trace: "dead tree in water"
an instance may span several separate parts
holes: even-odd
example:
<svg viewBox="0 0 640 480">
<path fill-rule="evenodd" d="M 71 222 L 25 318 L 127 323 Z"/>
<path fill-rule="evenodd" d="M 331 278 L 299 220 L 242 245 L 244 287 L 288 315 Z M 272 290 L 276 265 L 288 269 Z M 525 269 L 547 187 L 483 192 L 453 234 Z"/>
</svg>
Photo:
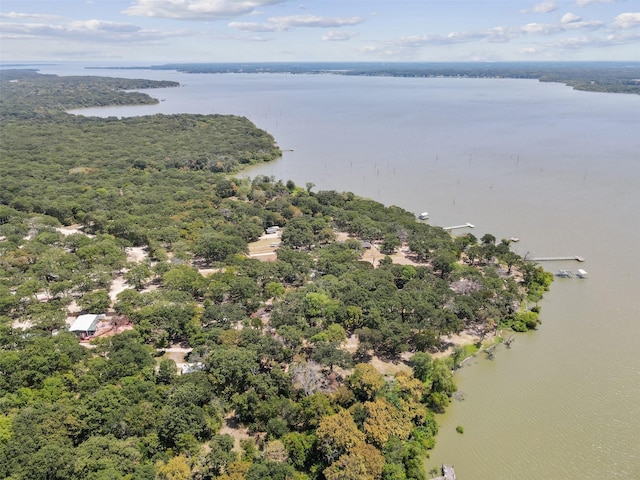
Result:
<svg viewBox="0 0 640 480">
<path fill-rule="evenodd" d="M 504 342 L 506 347 L 509 348 L 511 347 L 511 343 L 512 344 L 514 340 L 515 342 L 514 334 L 511 334 Z"/>
<path fill-rule="evenodd" d="M 494 359 L 495 352 L 498 346 L 498 344 L 494 344 L 485 350 L 485 352 L 487 359 L 492 360 Z"/>
</svg>

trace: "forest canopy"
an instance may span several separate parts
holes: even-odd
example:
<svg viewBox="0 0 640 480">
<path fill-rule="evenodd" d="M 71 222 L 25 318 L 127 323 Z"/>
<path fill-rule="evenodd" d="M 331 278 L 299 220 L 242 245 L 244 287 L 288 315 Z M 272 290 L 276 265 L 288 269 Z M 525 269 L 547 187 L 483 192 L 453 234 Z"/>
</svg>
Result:
<svg viewBox="0 0 640 480">
<path fill-rule="evenodd" d="M 466 330 L 475 332 L 481 340 L 501 330 L 526 331 L 539 325 L 539 302 L 552 276 L 510 251 L 509 241 L 466 234 L 455 238 L 441 228 L 418 222 L 410 212 L 340 191 L 317 191 L 263 175 L 250 180 L 231 176 L 244 164 L 275 159 L 280 153 L 272 137 L 241 117 L 213 115 L 185 115 L 98 119 L 68 115 L 64 109 L 91 104 L 100 90 L 116 104 L 125 101 L 118 89 L 132 86 L 120 80 L 82 80 L 3 72 L 0 166 L 0 476 L 11 480 L 39 478 L 56 479 L 424 479 L 423 457 L 434 444 L 437 431 L 434 413 L 444 411 L 456 389 L 452 372 L 466 352 L 448 345 L 447 336 Z M 79 314 L 95 315 L 96 324 L 81 331 L 69 331 Z M 34 87 L 47 94 L 32 96 Z"/>
</svg>

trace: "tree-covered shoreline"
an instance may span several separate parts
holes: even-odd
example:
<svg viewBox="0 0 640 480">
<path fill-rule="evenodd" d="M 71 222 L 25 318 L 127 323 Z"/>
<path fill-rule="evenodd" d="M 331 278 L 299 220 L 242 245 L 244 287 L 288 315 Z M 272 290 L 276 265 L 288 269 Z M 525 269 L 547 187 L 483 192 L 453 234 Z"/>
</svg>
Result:
<svg viewBox="0 0 640 480">
<path fill-rule="evenodd" d="M 273 160 L 280 155 L 273 138 L 241 117 L 214 115 L 158 115 L 128 119 L 75 117 L 63 111 L 93 102 L 148 101 L 119 91 L 132 85 L 121 79 L 71 79 L 2 72 L 0 172 L 0 476 L 14 480 L 35 478 L 68 479 L 383 479 L 426 478 L 422 458 L 434 444 L 437 431 L 434 414 L 446 408 L 456 387 L 451 373 L 465 352 L 459 349 L 447 360 L 430 356 L 445 348 L 442 337 L 471 327 L 485 335 L 499 328 L 523 331 L 538 326 L 538 303 L 552 276 L 510 251 L 508 240 L 468 235 L 453 237 L 441 228 L 416 221 L 412 213 L 342 192 L 318 191 L 262 175 L 250 180 L 229 176 L 248 163 Z M 69 312 L 107 313 L 108 332 L 82 344 L 67 330 Z M 248 255 L 254 243 L 275 225 L 281 231 L 270 258 Z M 178 345 L 186 353 L 191 372 L 179 376 L 175 361 L 165 352 Z M 370 362 L 374 356 L 404 366 L 395 374 L 377 371 Z M 376 267 L 362 257 L 370 243 L 383 257 Z M 394 264 L 393 255 L 401 247 L 414 262 Z M 113 286 L 119 282 L 125 286 L 116 296 Z"/>
<path fill-rule="evenodd" d="M 612 93 L 640 94 L 640 63 L 636 62 L 431 62 L 427 63 L 397 62 L 292 62 L 270 63 L 175 63 L 145 67 L 119 67 L 125 69 L 174 70 L 187 73 L 280 73 L 303 74 L 324 74 L 358 76 L 373 76 L 427 78 L 494 78 L 531 79 L 546 82 L 562 83 L 577 90 Z"/>
</svg>

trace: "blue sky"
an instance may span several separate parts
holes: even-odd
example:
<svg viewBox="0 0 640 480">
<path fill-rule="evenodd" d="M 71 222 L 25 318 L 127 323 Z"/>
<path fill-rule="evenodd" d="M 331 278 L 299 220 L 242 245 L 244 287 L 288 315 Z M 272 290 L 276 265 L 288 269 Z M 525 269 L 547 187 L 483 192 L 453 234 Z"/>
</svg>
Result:
<svg viewBox="0 0 640 480">
<path fill-rule="evenodd" d="M 3 0 L 0 4 L 0 61 L 34 61 L 197 62 L 258 61 L 508 61 L 545 60 L 640 60 L 640 0 L 544 0 L 538 1 L 490 0 L 195 0 Z"/>
</svg>

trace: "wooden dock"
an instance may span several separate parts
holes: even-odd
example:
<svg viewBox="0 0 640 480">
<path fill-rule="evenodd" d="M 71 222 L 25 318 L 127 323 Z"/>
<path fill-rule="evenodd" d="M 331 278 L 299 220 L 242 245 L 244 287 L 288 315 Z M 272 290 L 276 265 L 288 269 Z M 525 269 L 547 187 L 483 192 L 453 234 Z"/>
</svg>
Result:
<svg viewBox="0 0 640 480">
<path fill-rule="evenodd" d="M 455 472 L 453 466 L 443 464 L 442 466 L 442 470 L 443 476 L 437 477 L 431 480 L 456 480 L 456 477 Z"/>
<path fill-rule="evenodd" d="M 577 256 L 554 257 L 533 257 L 528 260 L 535 261 L 572 261 L 574 260 L 580 262 L 584 262 L 585 260 L 583 257 L 579 256 L 575 255 Z"/>
<path fill-rule="evenodd" d="M 466 224 L 453 226 L 449 227 L 444 227 L 443 229 L 447 231 L 463 228 L 474 228 L 476 227 L 472 224 L 467 222 Z"/>
</svg>

